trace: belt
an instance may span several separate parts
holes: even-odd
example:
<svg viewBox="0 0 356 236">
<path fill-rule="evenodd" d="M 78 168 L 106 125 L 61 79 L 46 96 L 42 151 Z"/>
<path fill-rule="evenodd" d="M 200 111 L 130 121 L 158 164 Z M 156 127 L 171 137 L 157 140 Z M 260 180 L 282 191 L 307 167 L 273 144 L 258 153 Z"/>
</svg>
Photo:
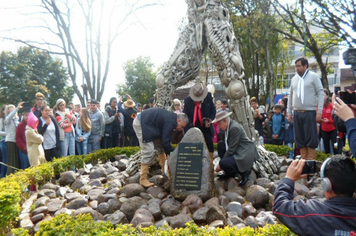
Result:
<svg viewBox="0 0 356 236">
<path fill-rule="evenodd" d="M 294 112 L 299 113 L 310 112 L 314 110 L 294 110 Z"/>
</svg>

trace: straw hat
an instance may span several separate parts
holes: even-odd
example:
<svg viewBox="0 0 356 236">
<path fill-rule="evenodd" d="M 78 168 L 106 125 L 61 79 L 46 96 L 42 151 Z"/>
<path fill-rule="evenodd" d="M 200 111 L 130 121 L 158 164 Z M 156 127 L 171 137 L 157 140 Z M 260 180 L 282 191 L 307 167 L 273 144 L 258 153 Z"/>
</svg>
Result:
<svg viewBox="0 0 356 236">
<path fill-rule="evenodd" d="M 129 99 L 128 100 L 124 102 L 124 106 L 128 108 L 131 108 L 135 107 L 135 102 L 133 100 Z"/>
<path fill-rule="evenodd" d="M 211 122 L 214 123 L 215 123 L 228 117 L 233 113 L 231 112 L 222 111 L 218 113 L 217 112 L 215 119 Z"/>
<path fill-rule="evenodd" d="M 198 82 L 190 89 L 189 95 L 192 99 L 193 100 L 197 102 L 204 100 L 207 95 L 208 91 L 207 87 L 202 83 Z"/>
</svg>

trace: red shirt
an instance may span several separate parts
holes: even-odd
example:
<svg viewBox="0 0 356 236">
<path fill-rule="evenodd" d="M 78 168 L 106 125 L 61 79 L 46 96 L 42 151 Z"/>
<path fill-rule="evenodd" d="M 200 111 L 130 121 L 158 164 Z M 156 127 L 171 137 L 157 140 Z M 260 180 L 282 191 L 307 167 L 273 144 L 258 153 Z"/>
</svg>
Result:
<svg viewBox="0 0 356 236">
<path fill-rule="evenodd" d="M 326 106 L 328 107 L 323 106 L 322 117 L 322 119 L 328 119 L 328 122 L 326 123 L 322 121 L 321 123 L 321 127 L 322 131 L 323 131 L 327 132 L 332 131 L 336 129 L 334 125 L 334 123 L 332 117 L 332 113 L 333 107 L 332 103 L 330 103 Z"/>
<path fill-rule="evenodd" d="M 27 154 L 26 139 L 25 132 L 26 122 L 22 121 L 17 127 L 16 132 L 16 144 L 20 150 L 26 154 Z"/>
</svg>

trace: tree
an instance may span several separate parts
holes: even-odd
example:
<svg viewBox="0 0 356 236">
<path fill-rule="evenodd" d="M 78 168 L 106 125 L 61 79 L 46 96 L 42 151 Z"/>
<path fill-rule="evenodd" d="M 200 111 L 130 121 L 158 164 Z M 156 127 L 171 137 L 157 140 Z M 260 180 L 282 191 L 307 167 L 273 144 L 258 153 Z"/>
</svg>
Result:
<svg viewBox="0 0 356 236">
<path fill-rule="evenodd" d="M 268 0 L 245 0 L 237 1 L 227 0 L 227 5 L 232 13 L 231 18 L 234 26 L 234 30 L 240 44 L 240 52 L 243 59 L 245 70 L 245 82 L 249 94 L 254 96 L 263 103 L 266 103 L 268 97 L 273 97 L 275 94 L 277 75 L 277 69 L 279 65 L 285 63 L 289 58 L 279 56 L 284 55 L 286 50 L 285 43 L 281 34 L 269 30 L 274 27 L 281 27 L 278 21 L 278 18 L 271 8 L 271 2 Z"/>
<path fill-rule="evenodd" d="M 338 46 L 341 40 L 340 38 L 336 36 L 326 32 L 317 33 L 313 33 L 311 29 L 312 23 L 315 20 L 314 15 L 306 15 L 304 9 L 307 8 L 304 4 L 304 1 L 302 0 L 290 7 L 289 5 L 283 6 L 278 0 L 274 0 L 273 4 L 276 11 L 281 18 L 282 22 L 284 23 L 285 27 L 281 29 L 274 27 L 274 31 L 278 32 L 284 35 L 285 38 L 296 43 L 303 44 L 310 50 L 310 54 L 315 57 L 320 69 L 322 76 L 322 83 L 324 88 L 328 89 L 328 84 L 327 75 L 330 70 L 327 59 L 324 62 L 322 56 L 328 52 L 332 48 Z M 306 42 L 304 39 L 304 34 L 306 34 Z"/>
<path fill-rule="evenodd" d="M 351 31 L 356 32 L 356 8 L 355 1 L 353 0 L 336 1 L 332 0 L 308 0 L 310 5 L 316 4 L 317 7 L 306 8 L 306 10 L 310 15 L 314 15 L 313 24 L 321 27 L 331 34 L 339 37 L 351 47 L 356 45 L 356 38 L 354 32 L 352 35 Z"/>
<path fill-rule="evenodd" d="M 21 42 L 32 47 L 46 50 L 50 53 L 64 56 L 68 69 L 68 73 L 71 79 L 73 88 L 83 106 L 84 106 L 87 99 L 91 98 L 100 101 L 104 92 L 106 82 L 110 67 L 110 60 L 114 42 L 119 36 L 129 25 L 124 23 L 129 16 L 139 10 L 149 6 L 156 5 L 156 2 L 139 0 L 125 1 L 124 7 L 122 1 L 108 0 L 79 0 L 75 1 L 57 0 L 41 0 L 39 6 L 42 10 L 35 15 L 43 16 L 40 19 L 43 24 L 33 26 L 37 29 L 43 29 L 55 36 L 55 39 L 43 39 L 42 41 L 26 39 L 16 39 L 16 41 Z M 78 81 L 78 77 L 82 77 L 82 81 Z"/>
<path fill-rule="evenodd" d="M 34 100 L 36 92 L 42 92 L 46 97 L 47 102 L 50 106 L 54 106 L 58 98 L 64 98 L 67 102 L 73 99 L 74 92 L 71 87 L 67 86 L 68 80 L 68 76 L 61 60 L 52 58 L 48 53 L 37 49 L 32 49 L 29 47 L 20 47 L 17 53 L 3 51 L 0 56 L 0 99 L 3 103 L 10 104 L 16 104 L 22 101 L 30 101 L 34 103 Z"/>
<path fill-rule="evenodd" d="M 155 80 L 157 72 L 153 72 L 153 66 L 154 66 L 149 57 L 139 57 L 133 60 L 129 60 L 125 62 L 123 67 L 125 74 L 125 85 L 119 86 L 117 92 L 120 95 L 128 94 L 132 96 L 136 101 L 142 104 L 147 103 L 152 96 L 155 92 L 156 88 L 156 84 Z"/>
</svg>

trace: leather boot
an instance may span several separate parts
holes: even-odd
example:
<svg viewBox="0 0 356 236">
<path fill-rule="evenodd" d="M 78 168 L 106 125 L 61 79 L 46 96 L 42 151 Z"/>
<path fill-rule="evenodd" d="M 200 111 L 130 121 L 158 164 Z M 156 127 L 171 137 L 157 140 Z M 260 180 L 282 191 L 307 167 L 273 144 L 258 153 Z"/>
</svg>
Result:
<svg viewBox="0 0 356 236">
<path fill-rule="evenodd" d="M 161 167 L 162 174 L 166 173 L 165 172 L 165 165 L 166 157 L 165 153 L 160 153 L 162 154 L 158 154 L 159 162 L 159 164 Z"/>
<path fill-rule="evenodd" d="M 147 164 L 141 164 L 140 182 L 140 183 L 142 186 L 147 188 L 153 186 L 154 184 L 148 181 L 148 175 L 149 165 Z"/>
<path fill-rule="evenodd" d="M 244 185 L 248 182 L 249 178 L 250 173 L 251 174 L 251 169 L 242 173 L 242 179 L 239 183 L 240 186 Z"/>
<path fill-rule="evenodd" d="M 307 147 L 302 147 L 304 148 L 300 148 L 300 152 L 301 158 L 307 160 L 308 158 L 308 151 Z"/>
<path fill-rule="evenodd" d="M 316 150 L 313 148 L 308 148 L 310 147 L 307 148 L 308 152 L 308 160 L 316 160 Z"/>
</svg>

